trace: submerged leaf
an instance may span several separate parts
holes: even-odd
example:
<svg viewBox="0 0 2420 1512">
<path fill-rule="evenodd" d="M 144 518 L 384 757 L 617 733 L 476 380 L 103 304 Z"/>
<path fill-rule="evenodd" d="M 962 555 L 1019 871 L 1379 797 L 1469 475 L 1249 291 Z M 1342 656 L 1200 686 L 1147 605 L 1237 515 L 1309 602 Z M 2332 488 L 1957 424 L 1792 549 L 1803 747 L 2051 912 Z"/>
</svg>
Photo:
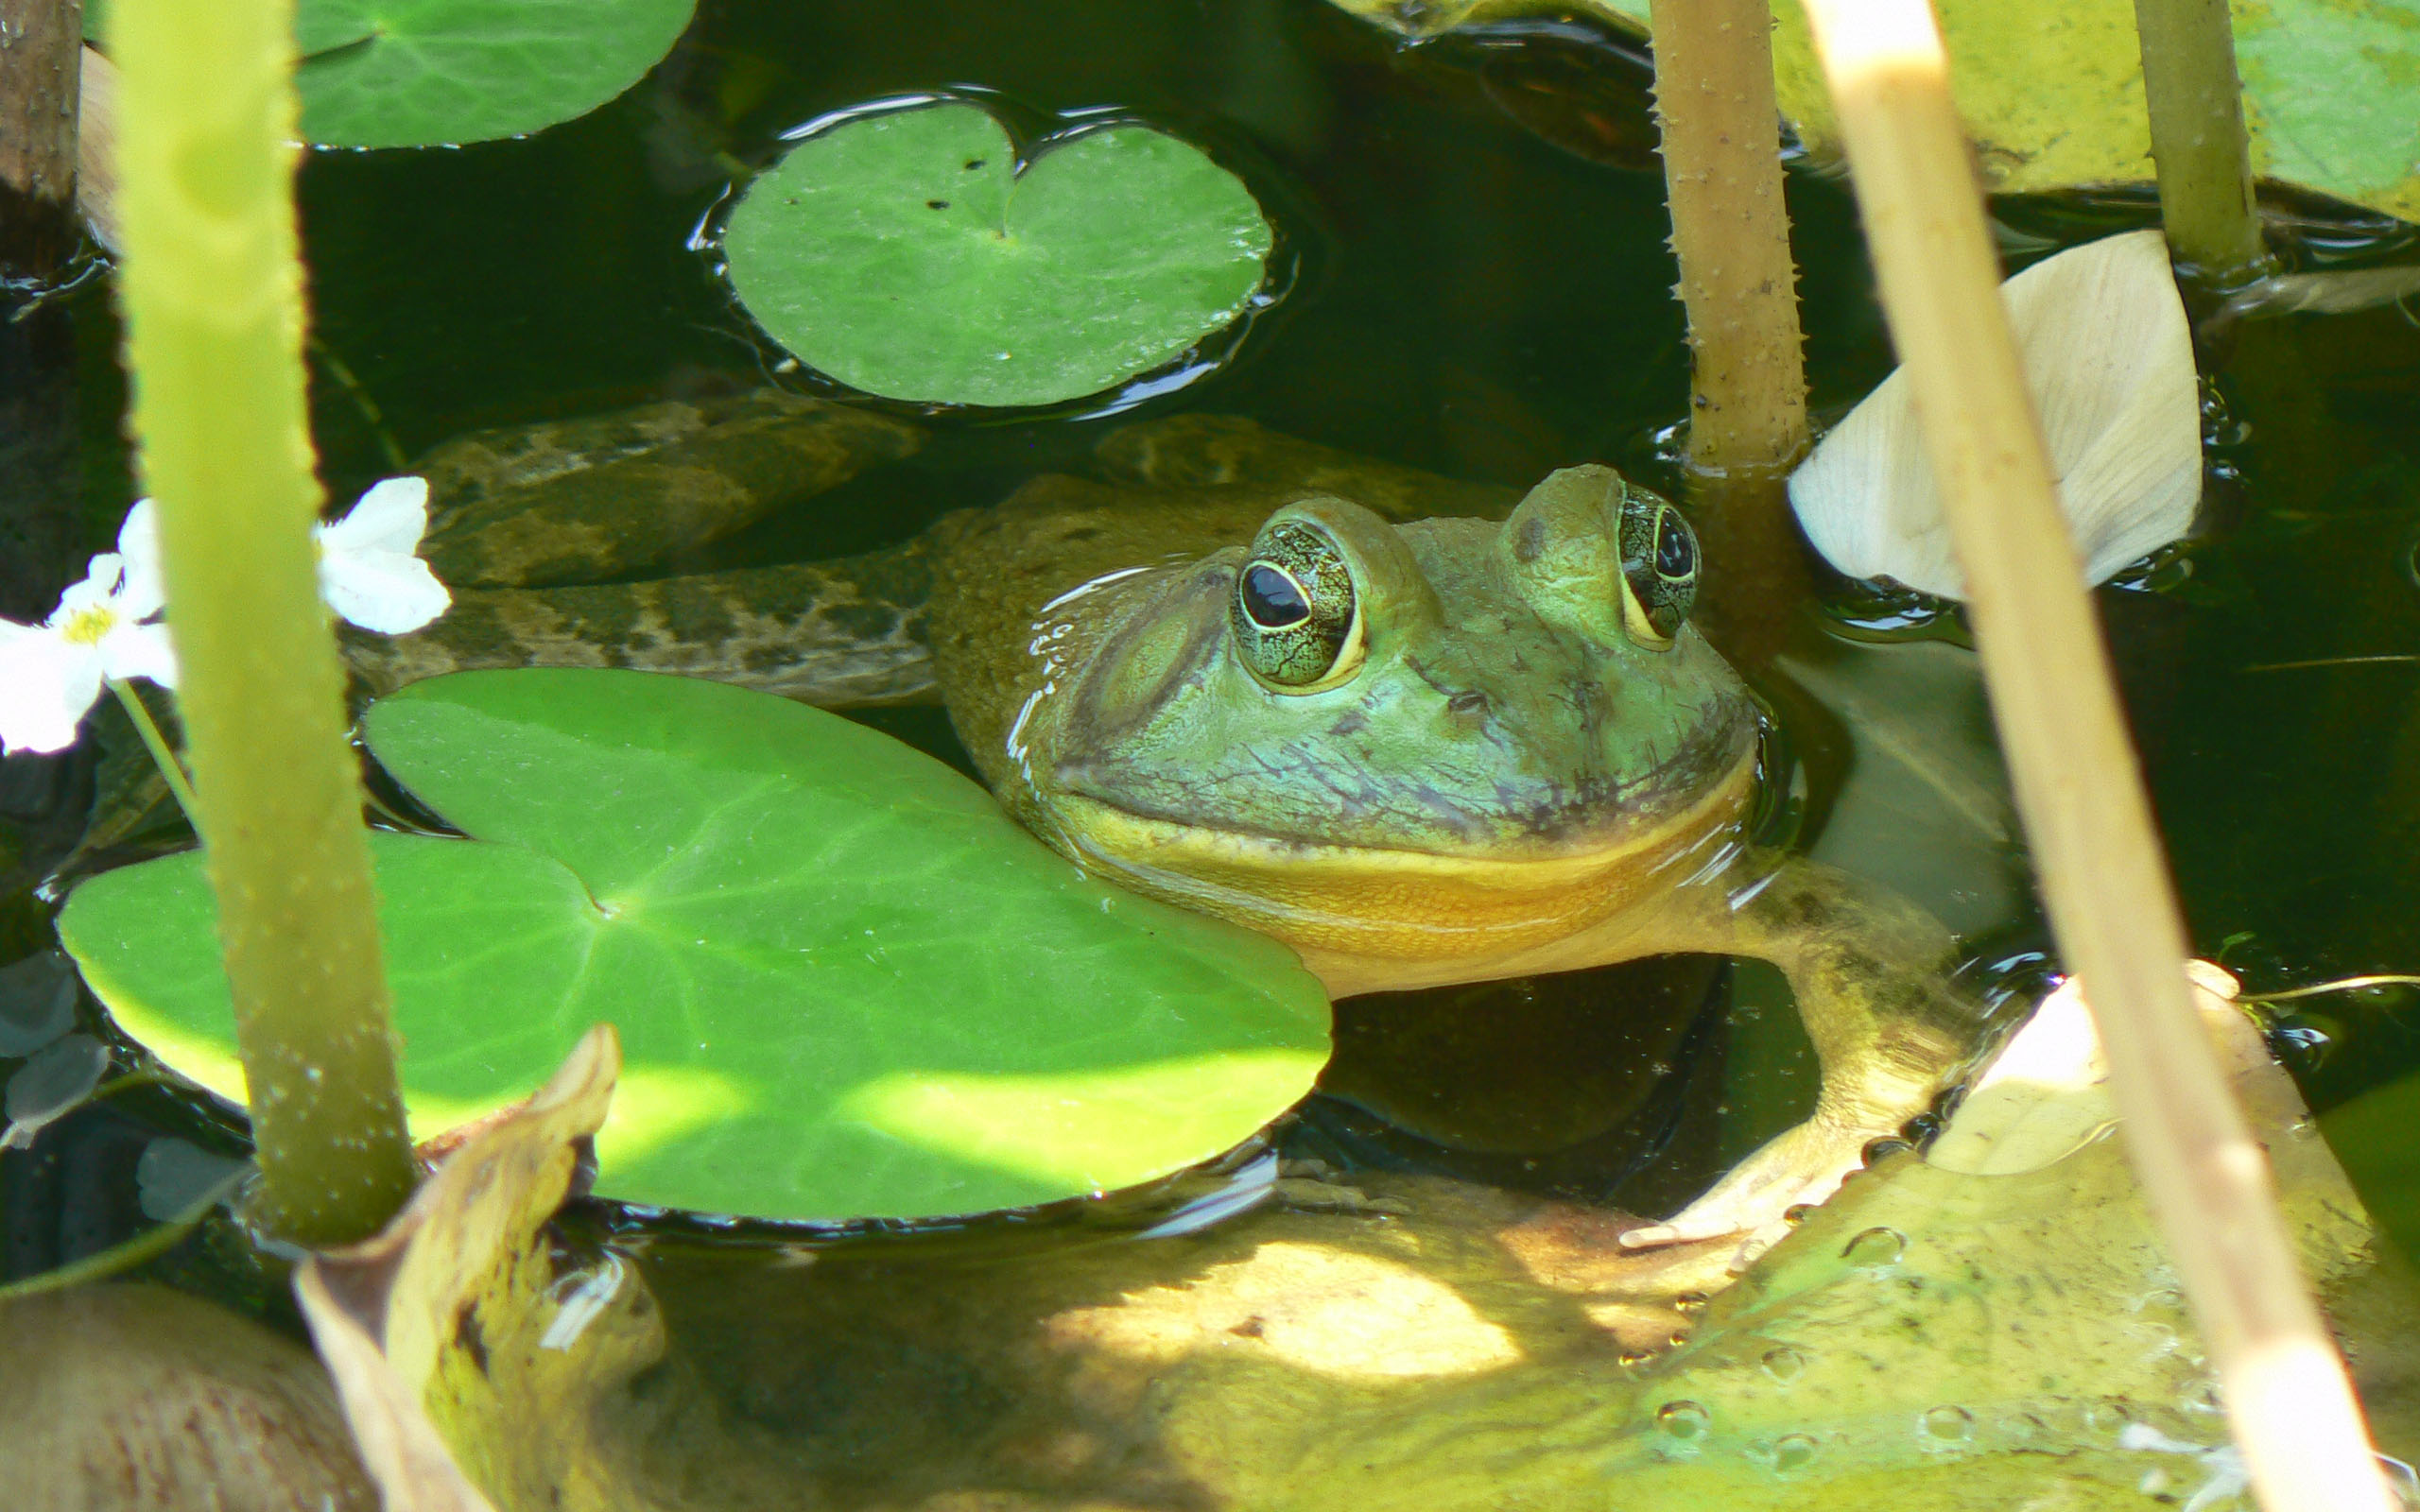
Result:
<svg viewBox="0 0 2420 1512">
<path fill-rule="evenodd" d="M 60 952 L 43 950 L 0 969 L 0 1059 L 29 1056 L 67 1033 L 74 1025 L 78 991 L 73 967 Z"/>
<path fill-rule="evenodd" d="M 2159 232 L 2145 231 L 2110 237 L 2046 258 L 2001 285 L 2066 512 L 2087 580 L 2096 583 L 2188 529 L 2200 497 L 2202 472 L 2199 394 L 2190 334 Z M 1960 597 L 1964 590 L 1904 369 L 1895 371 L 1831 431 L 1789 480 L 1789 499 L 1810 541 L 1835 567 L 1855 577 L 1888 577 L 1934 595 Z"/>
<path fill-rule="evenodd" d="M 847 120 L 804 141 L 752 185 L 731 217 L 725 240 L 731 284 L 752 318 L 801 359 L 850 386 L 892 399 L 994 405 L 1044 404 L 1089 395 L 1166 363 L 1243 314 L 1260 283 L 1272 234 L 1248 189 L 1193 146 L 1139 125 L 1102 126 L 1042 144 L 1022 166 L 1005 129 L 977 105 L 946 102 Z"/>
<path fill-rule="evenodd" d="M 80 1104 L 99 1082 L 111 1060 L 110 1050 L 92 1037 L 78 1033 L 60 1038 L 35 1054 L 9 1078 L 0 1105 L 8 1122 L 0 1133 L 0 1150 L 29 1147 L 41 1130 Z"/>
<path fill-rule="evenodd" d="M 372 836 L 406 1099 L 418 1138 L 496 1109 L 544 1074 L 592 1022 L 619 1027 L 629 1069 L 599 1149 L 602 1194 L 659 1206 L 782 1219 L 934 1216 L 1048 1201 L 1153 1178 L 1236 1143 L 1304 1094 L 1326 1056 L 1326 999 L 1288 953 L 1265 937 L 1090 882 L 1011 823 L 978 786 L 896 741 L 821 711 L 717 684 L 617 671 L 478 672 L 421 682 L 375 706 L 366 722 L 372 747 L 391 773 L 449 821 L 490 844 L 379 833 Z M 107 872 L 78 887 L 60 918 L 60 935 L 122 1027 L 182 1073 L 231 1098 L 244 1087 L 199 853 Z"/>
</svg>

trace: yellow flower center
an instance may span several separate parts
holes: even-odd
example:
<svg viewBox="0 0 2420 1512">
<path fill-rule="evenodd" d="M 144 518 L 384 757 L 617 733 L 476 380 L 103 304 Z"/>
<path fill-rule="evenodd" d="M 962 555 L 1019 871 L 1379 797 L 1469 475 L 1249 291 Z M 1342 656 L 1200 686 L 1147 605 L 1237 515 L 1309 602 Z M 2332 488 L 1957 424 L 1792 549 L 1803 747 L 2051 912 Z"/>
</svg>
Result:
<svg viewBox="0 0 2420 1512">
<path fill-rule="evenodd" d="M 73 644 L 95 646 L 117 625 L 119 617 L 116 611 L 106 603 L 82 610 L 72 615 L 60 628 L 62 638 Z"/>
</svg>

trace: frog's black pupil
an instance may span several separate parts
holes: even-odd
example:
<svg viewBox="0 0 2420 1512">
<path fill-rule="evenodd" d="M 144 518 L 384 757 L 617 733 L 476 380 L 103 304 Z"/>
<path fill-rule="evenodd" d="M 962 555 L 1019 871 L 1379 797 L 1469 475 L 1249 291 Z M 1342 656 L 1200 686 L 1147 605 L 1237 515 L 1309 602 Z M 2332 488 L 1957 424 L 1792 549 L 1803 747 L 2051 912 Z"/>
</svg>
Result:
<svg viewBox="0 0 2420 1512">
<path fill-rule="evenodd" d="M 1660 576 L 1669 578 L 1686 578 L 1694 570 L 1694 549 L 1688 534 L 1668 513 L 1657 520 L 1656 566 Z"/>
<path fill-rule="evenodd" d="M 1254 624 L 1266 629 L 1279 629 L 1298 624 L 1309 617 L 1310 610 L 1297 585 L 1285 574 L 1265 564 L 1253 564 L 1245 571 L 1241 587 L 1244 609 Z"/>
</svg>

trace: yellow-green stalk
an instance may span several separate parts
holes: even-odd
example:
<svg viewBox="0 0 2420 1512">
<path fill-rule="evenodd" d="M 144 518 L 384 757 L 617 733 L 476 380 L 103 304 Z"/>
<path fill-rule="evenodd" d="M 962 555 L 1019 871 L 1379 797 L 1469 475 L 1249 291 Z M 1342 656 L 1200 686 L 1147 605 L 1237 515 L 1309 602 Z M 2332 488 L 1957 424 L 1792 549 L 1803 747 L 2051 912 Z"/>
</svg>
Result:
<svg viewBox="0 0 2420 1512">
<path fill-rule="evenodd" d="M 367 1237 L 399 1208 L 412 1182 L 354 762 L 346 743 L 341 668 L 317 586 L 313 524 L 320 502 L 305 419 L 301 279 L 292 195 L 297 109 L 292 84 L 292 0 L 120 0 L 110 9 L 110 43 L 121 76 L 118 129 L 122 271 L 143 476 L 159 507 L 172 638 L 181 662 L 181 711 L 235 1013 L 262 1173 L 254 1221 L 277 1238 L 320 1246 Z"/>
<path fill-rule="evenodd" d="M 2135 0 L 2145 91 L 2165 231 L 2174 255 L 2190 274 L 2222 293 L 2252 283 L 2269 270 L 2270 261 L 2257 221 L 2228 0 Z"/>
</svg>

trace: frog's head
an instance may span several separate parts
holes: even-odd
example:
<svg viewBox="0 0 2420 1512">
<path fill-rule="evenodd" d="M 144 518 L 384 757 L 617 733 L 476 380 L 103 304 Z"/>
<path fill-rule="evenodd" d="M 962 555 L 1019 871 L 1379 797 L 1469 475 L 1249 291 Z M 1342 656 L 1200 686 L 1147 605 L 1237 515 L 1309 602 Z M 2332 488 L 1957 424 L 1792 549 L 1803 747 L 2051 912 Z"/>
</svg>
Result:
<svg viewBox="0 0 2420 1512">
<path fill-rule="evenodd" d="M 1416 956 L 1488 954 L 1570 931 L 1622 907 L 1660 869 L 1735 823 L 1753 782 L 1755 717 L 1738 679 L 1686 622 L 1699 569 L 1694 534 L 1672 506 L 1600 466 L 1563 470 L 1536 487 L 1506 523 L 1439 519 L 1399 526 L 1335 496 L 1304 497 L 1271 513 L 1252 541 L 1170 574 L 1098 643 L 1068 689 L 1037 792 L 1065 847 L 1144 889 L 1233 917 L 1307 949 Z"/>
</svg>

